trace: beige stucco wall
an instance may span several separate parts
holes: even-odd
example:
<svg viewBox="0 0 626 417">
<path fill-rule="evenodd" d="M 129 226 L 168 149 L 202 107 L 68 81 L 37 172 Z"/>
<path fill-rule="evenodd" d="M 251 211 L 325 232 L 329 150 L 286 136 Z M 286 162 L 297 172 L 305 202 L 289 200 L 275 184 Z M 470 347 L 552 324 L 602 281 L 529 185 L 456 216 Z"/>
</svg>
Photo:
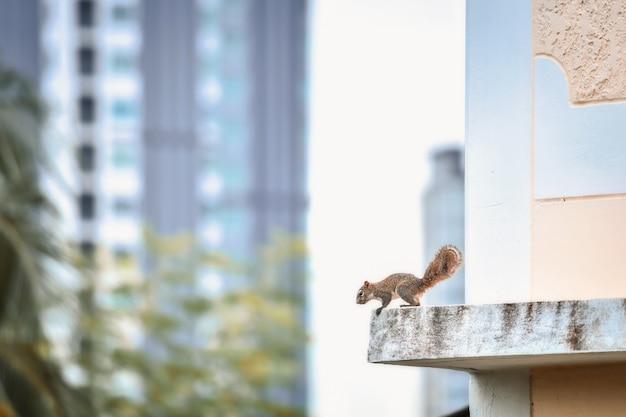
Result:
<svg viewBox="0 0 626 417">
<path fill-rule="evenodd" d="M 616 0 L 573 2 L 557 0 L 533 0 L 532 24 L 534 71 L 533 134 L 530 140 L 532 151 L 533 194 L 531 198 L 531 281 L 530 296 L 532 300 L 551 300 L 626 297 L 626 271 L 623 267 L 623 250 L 626 246 L 626 102 L 626 0 Z"/>
<path fill-rule="evenodd" d="M 565 199 L 535 202 L 533 212 L 532 256 L 533 262 L 531 292 L 532 298 L 536 300 L 560 300 L 606 298 L 626 298 L 626 270 L 624 266 L 624 251 L 626 247 L 626 196 L 608 196 L 604 197 Z"/>
<path fill-rule="evenodd" d="M 570 99 L 572 103 L 585 103 L 626 98 L 626 78 L 623 73 L 626 66 L 626 38 L 623 33 L 626 26 L 626 3 L 619 0 L 589 1 L 536 0 L 533 3 L 533 51 L 535 55 L 547 55 L 553 57 L 563 66 L 569 83 Z"/>
<path fill-rule="evenodd" d="M 582 367 L 558 367 L 533 369 L 530 376 L 531 386 L 531 412 L 533 417 L 556 417 L 623 416 L 626 410 L 626 364 L 611 364 Z"/>
<path fill-rule="evenodd" d="M 626 96 L 626 0 L 616 0 L 575 2 L 556 0 L 533 0 L 532 23 L 534 72 L 533 123 L 530 142 L 533 155 L 531 166 L 532 180 L 530 245 L 531 251 L 530 294 L 531 300 L 557 300 L 626 297 L 626 270 L 623 266 L 626 243 L 626 169 Z M 583 367 L 561 367 L 532 369 L 530 379 L 531 415 L 535 417 L 622 416 L 626 411 L 626 363 Z"/>
</svg>

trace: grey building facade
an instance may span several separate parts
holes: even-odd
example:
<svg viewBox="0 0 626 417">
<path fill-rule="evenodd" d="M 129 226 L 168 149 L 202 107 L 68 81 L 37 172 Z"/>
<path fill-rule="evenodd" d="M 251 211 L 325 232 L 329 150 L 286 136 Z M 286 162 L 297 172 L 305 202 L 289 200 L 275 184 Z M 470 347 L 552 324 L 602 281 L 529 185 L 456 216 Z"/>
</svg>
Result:
<svg viewBox="0 0 626 417">
<path fill-rule="evenodd" d="M 306 187 L 307 145 L 305 136 L 306 40 L 306 1 L 269 1 L 264 0 L 202 3 L 156 0 L 144 3 L 142 51 L 141 55 L 144 112 L 142 134 L 145 219 L 164 234 L 185 230 L 201 230 L 209 218 L 219 219 L 219 232 L 208 232 L 208 245 L 219 245 L 241 246 L 236 251 L 243 255 L 267 240 L 273 229 L 299 234 L 303 234 L 308 200 Z M 229 236 L 245 236 L 245 242 L 241 239 L 229 241 Z M 242 246 L 251 245 L 247 251 Z"/>
<path fill-rule="evenodd" d="M 257 218 L 253 232 L 254 240 L 260 242 L 266 240 L 275 226 L 291 233 L 301 233 L 304 229 L 304 219 L 300 214 L 307 208 L 306 176 L 293 173 L 306 173 L 307 162 L 305 134 L 305 79 L 306 30 L 307 18 L 305 1 L 275 0 L 251 1 L 250 20 L 251 63 L 255 66 L 252 75 L 254 90 L 251 96 L 252 133 L 252 158 L 255 162 L 252 199 Z"/>
<path fill-rule="evenodd" d="M 39 0 L 4 0 L 2 4 L 2 11 L 0 15 L 0 58 L 11 67 L 19 71 L 31 80 L 37 86 L 40 79 L 42 58 L 40 44 L 39 46 L 42 7 Z"/>
<path fill-rule="evenodd" d="M 196 86 L 195 43 L 197 30 L 195 2 L 182 1 L 153 0 L 143 4 L 141 64 L 141 78 L 143 86 L 142 145 L 144 166 L 143 175 L 143 205 L 145 221 L 163 235 L 196 230 L 197 197 L 196 193 L 198 149 Z"/>
</svg>

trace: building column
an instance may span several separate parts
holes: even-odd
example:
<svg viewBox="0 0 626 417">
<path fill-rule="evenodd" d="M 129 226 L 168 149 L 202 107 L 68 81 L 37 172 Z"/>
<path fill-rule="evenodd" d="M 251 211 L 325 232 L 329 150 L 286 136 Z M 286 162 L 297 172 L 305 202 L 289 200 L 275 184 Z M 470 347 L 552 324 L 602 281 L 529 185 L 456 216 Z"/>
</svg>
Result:
<svg viewBox="0 0 626 417">
<path fill-rule="evenodd" d="M 529 374 L 528 370 L 522 370 L 499 372 L 486 372 L 482 373 L 478 372 L 471 374 L 469 391 L 470 395 L 470 415 L 473 417 L 501 416 L 514 417 L 527 417 L 531 416 L 530 397 Z"/>
</svg>

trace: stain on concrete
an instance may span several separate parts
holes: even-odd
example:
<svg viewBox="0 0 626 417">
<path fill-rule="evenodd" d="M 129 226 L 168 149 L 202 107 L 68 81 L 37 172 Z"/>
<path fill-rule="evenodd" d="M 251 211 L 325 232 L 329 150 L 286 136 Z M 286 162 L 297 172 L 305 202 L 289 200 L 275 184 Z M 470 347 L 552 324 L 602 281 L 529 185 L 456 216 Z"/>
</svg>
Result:
<svg viewBox="0 0 626 417">
<path fill-rule="evenodd" d="M 501 309 L 501 318 L 500 316 L 501 325 L 500 329 L 501 333 L 500 338 L 504 338 L 505 337 L 513 332 L 517 325 L 517 314 L 518 312 L 517 305 L 512 303 L 508 303 L 506 304 L 502 304 Z"/>
<path fill-rule="evenodd" d="M 596 355 L 624 355 L 622 360 L 626 360 L 626 299 L 603 299 L 483 305 L 428 306 L 411 309 L 384 310 L 378 318 L 372 312 L 368 358 L 369 362 L 388 363 L 409 363 L 413 366 L 430 366 L 454 369 L 491 369 L 512 366 L 553 363 L 554 358 L 567 361 L 588 361 Z M 584 352 L 584 356 L 576 356 L 577 352 Z"/>
<path fill-rule="evenodd" d="M 568 328 L 567 339 L 567 343 L 571 350 L 575 351 L 579 351 L 583 350 L 584 325 L 578 324 L 571 324 Z"/>
</svg>

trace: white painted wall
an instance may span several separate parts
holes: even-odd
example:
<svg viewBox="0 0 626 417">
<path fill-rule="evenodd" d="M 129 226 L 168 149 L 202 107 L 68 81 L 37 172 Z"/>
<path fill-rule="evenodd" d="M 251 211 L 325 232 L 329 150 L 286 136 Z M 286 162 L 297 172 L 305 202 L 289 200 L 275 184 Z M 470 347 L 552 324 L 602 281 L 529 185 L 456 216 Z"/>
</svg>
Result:
<svg viewBox="0 0 626 417">
<path fill-rule="evenodd" d="M 526 301 L 530 299 L 530 274 L 531 148 L 532 114 L 531 1 L 505 2 L 477 0 L 469 4 L 467 16 L 467 85 L 466 118 L 467 122 L 466 145 L 466 303 L 494 303 Z"/>
</svg>

